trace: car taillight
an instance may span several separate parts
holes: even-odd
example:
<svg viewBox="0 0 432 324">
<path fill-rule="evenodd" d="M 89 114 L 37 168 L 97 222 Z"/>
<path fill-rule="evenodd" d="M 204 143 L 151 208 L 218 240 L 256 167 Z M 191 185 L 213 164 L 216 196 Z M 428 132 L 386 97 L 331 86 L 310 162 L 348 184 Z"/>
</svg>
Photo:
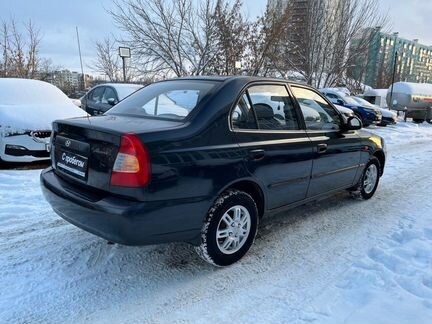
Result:
<svg viewBox="0 0 432 324">
<path fill-rule="evenodd" d="M 114 164 L 111 179 L 111 185 L 115 186 L 130 187 L 142 187 L 148 185 L 151 179 L 151 164 L 149 152 L 136 134 L 127 134 L 122 137 L 121 145 Z"/>
</svg>

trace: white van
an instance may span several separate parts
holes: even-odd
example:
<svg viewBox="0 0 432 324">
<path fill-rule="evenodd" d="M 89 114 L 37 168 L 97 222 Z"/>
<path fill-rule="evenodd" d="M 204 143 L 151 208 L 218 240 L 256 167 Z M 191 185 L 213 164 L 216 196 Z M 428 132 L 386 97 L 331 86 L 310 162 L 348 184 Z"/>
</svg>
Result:
<svg viewBox="0 0 432 324">
<path fill-rule="evenodd" d="M 388 89 L 367 89 L 361 97 L 369 102 L 382 108 L 388 108 L 386 99 L 388 91 Z"/>
</svg>

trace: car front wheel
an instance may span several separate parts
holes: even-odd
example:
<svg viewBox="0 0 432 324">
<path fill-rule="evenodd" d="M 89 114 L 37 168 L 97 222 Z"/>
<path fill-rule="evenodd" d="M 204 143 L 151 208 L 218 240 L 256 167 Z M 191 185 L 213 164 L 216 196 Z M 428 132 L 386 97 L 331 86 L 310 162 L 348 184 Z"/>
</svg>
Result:
<svg viewBox="0 0 432 324">
<path fill-rule="evenodd" d="M 206 261 L 217 266 L 228 266 L 240 260 L 248 251 L 252 245 L 257 232 L 258 222 L 258 211 L 257 206 L 253 198 L 248 194 L 244 192 L 236 190 L 229 190 L 221 194 L 208 213 L 201 232 L 201 243 L 196 248 L 198 255 Z"/>
<path fill-rule="evenodd" d="M 378 186 L 379 181 L 381 173 L 381 168 L 379 160 L 377 158 L 373 157 L 366 165 L 361 178 L 359 182 L 351 191 L 353 197 L 358 198 L 364 199 L 366 200 L 371 198 L 374 194 Z"/>
</svg>

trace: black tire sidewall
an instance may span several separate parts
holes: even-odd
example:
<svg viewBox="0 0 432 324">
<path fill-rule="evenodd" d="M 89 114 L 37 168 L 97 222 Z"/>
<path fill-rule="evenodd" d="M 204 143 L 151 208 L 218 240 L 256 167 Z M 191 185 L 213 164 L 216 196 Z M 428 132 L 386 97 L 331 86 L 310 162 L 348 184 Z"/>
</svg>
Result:
<svg viewBox="0 0 432 324">
<path fill-rule="evenodd" d="M 361 194 L 362 198 L 366 200 L 371 198 L 375 193 L 378 187 L 379 182 L 381 173 L 381 167 L 380 163 L 378 159 L 374 157 L 366 164 L 361 180 Z M 366 171 L 371 164 L 375 164 L 376 165 L 378 174 L 374 189 L 370 193 L 366 193 L 364 189 L 364 180 L 366 173 Z"/>
<path fill-rule="evenodd" d="M 365 124 L 363 116 L 359 113 L 357 112 L 355 112 L 354 115 L 358 118 L 359 118 L 362 123 L 362 127 L 367 127 L 367 125 Z"/>
<path fill-rule="evenodd" d="M 209 212 L 210 221 L 206 235 L 207 253 L 215 264 L 219 266 L 226 266 L 234 263 L 241 259 L 248 251 L 252 245 L 257 231 L 258 223 L 258 210 L 256 204 L 249 194 L 239 191 L 230 192 L 223 202 L 214 209 Z M 227 210 L 236 205 L 241 205 L 247 209 L 251 218 L 251 226 L 249 236 L 243 246 L 236 252 L 232 254 L 226 254 L 222 253 L 217 245 L 216 233 L 217 228 L 222 217 Z"/>
</svg>

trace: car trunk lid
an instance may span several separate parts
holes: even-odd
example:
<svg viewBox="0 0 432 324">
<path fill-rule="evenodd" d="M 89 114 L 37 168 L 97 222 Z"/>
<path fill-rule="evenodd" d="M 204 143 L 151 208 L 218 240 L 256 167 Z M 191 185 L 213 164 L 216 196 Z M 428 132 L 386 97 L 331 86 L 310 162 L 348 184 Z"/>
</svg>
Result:
<svg viewBox="0 0 432 324">
<path fill-rule="evenodd" d="M 181 122 L 151 119 L 139 117 L 115 116 L 102 116 L 56 121 L 53 125 L 52 154 L 52 163 L 56 174 L 68 181 L 86 188 L 108 192 L 113 192 L 111 184 L 111 177 L 115 161 L 121 145 L 123 134 L 141 134 L 171 129 L 183 125 Z"/>
</svg>

